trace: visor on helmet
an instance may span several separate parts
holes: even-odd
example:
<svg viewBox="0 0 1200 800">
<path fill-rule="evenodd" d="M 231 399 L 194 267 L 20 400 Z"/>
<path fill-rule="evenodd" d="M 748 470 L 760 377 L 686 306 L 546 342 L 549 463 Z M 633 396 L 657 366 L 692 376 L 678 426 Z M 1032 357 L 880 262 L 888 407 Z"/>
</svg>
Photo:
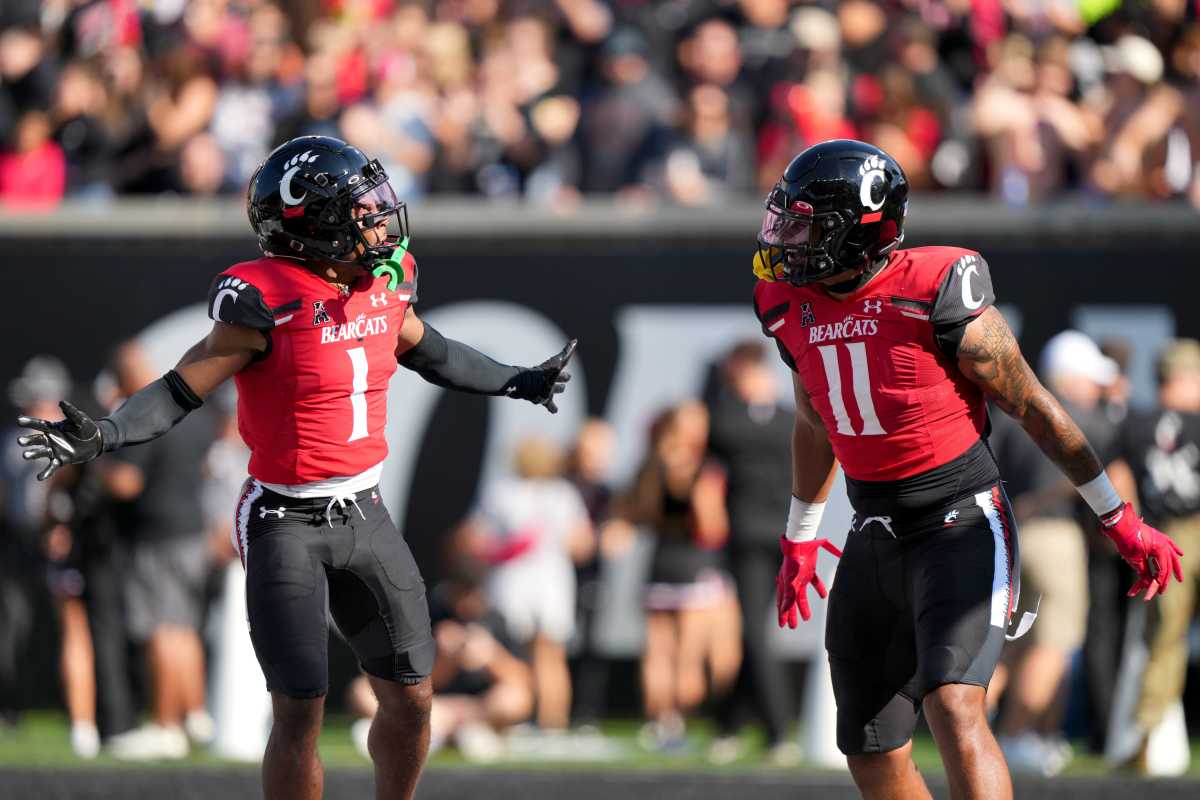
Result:
<svg viewBox="0 0 1200 800">
<path fill-rule="evenodd" d="M 766 210 L 758 238 L 760 242 L 769 247 L 787 247 L 801 245 L 806 247 L 809 243 L 813 219 L 812 207 L 801 201 L 793 202 L 791 208 L 785 209 L 769 198 L 766 205 Z"/>
<path fill-rule="evenodd" d="M 351 195 L 351 215 L 358 223 L 361 229 L 369 229 L 389 222 L 392 216 L 398 209 L 400 205 L 392 188 L 387 181 L 376 185 L 367 185 L 365 190 Z"/>
<path fill-rule="evenodd" d="M 398 242 L 408 235 L 406 207 L 397 197 L 378 161 L 371 161 L 363 170 L 365 180 L 353 189 L 350 196 L 350 216 L 354 223 L 354 234 L 363 251 L 356 260 L 368 266 L 391 255 Z"/>
<path fill-rule="evenodd" d="M 758 237 L 759 248 L 755 263 L 755 274 L 766 280 L 780 280 L 798 284 L 807 281 L 805 274 L 811 248 L 810 243 L 814 222 L 813 207 L 802 200 L 788 203 L 785 194 L 777 189 L 768 196 L 765 206 L 765 212 Z"/>
</svg>

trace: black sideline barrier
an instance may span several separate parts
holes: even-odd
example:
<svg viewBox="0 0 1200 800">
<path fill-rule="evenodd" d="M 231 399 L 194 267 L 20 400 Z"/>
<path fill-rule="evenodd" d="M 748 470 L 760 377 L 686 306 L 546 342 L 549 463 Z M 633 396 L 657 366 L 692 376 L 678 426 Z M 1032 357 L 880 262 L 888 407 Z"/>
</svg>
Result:
<svg viewBox="0 0 1200 800">
<path fill-rule="evenodd" d="M 587 205 L 568 218 L 520 208 L 463 202 L 422 206 L 410 210 L 414 252 L 420 265 L 419 312 L 473 300 L 506 300 L 538 312 L 580 341 L 579 355 L 587 360 L 587 412 L 604 415 L 620 351 L 614 317 L 621 308 L 642 303 L 694 306 L 743 304 L 750 316 L 751 261 L 761 210 L 753 203 L 706 211 L 628 212 L 605 204 Z M 40 216 L 0 215 L 0 263 L 9 275 L 10 299 L 4 306 L 0 376 L 6 383 L 30 356 L 44 351 L 62 357 L 79 382 L 88 385 L 113 344 L 179 308 L 204 301 L 211 278 L 232 263 L 258 256 L 256 244 L 238 204 L 130 203 L 109 211 L 83 206 Z M 1080 306 L 1133 307 L 1166 311 L 1179 334 L 1200 336 L 1200 261 L 1200 215 L 1184 207 L 1062 205 L 1051 208 L 1015 210 L 974 198 L 916 198 L 911 201 L 907 245 L 951 244 L 978 249 L 989 262 L 1000 304 L 1019 312 L 1021 345 L 1031 357 L 1051 335 L 1072 324 Z M 475 495 L 478 464 L 472 462 L 487 421 L 487 401 L 475 396 L 446 395 L 428 426 L 419 458 L 404 530 L 423 532 L 413 551 L 422 565 L 435 561 L 435 535 L 451 525 Z"/>
</svg>

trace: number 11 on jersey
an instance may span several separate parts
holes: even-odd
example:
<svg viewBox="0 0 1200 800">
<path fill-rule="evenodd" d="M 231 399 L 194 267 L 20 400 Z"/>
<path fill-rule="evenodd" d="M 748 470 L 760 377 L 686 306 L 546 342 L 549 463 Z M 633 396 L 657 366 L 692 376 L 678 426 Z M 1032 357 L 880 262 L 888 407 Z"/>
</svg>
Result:
<svg viewBox="0 0 1200 800">
<path fill-rule="evenodd" d="M 852 392 L 863 422 L 863 430 L 858 434 L 854 431 L 844 402 L 838 349 L 839 345 L 824 345 L 817 348 L 821 356 L 829 390 L 828 395 L 832 411 L 836 421 L 836 429 L 839 434 L 852 436 L 857 435 L 882 435 L 886 433 L 879 421 L 873 402 L 865 342 L 845 343 L 850 359 L 852 378 Z"/>
<path fill-rule="evenodd" d="M 347 441 L 351 442 L 368 436 L 366 391 L 368 387 L 368 360 L 364 347 L 355 347 L 346 351 L 352 365 L 352 390 L 349 398 L 351 403 L 352 419 L 352 429 Z"/>
</svg>

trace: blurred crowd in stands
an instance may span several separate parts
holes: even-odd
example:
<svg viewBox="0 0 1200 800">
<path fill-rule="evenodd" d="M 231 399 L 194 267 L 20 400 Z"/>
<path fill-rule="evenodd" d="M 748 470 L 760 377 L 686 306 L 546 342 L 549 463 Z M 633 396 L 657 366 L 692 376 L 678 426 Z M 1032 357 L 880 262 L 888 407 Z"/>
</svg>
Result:
<svg viewBox="0 0 1200 800">
<path fill-rule="evenodd" d="M 1200 4 L 1192 0 L 843 0 L 226 0 L 17 0 L 0 5 L 0 207 L 50 208 L 64 198 L 103 200 L 119 195 L 237 195 L 271 147 L 295 135 L 339 135 L 382 159 L 400 196 L 414 202 L 437 192 L 519 199 L 566 212 L 588 193 L 614 194 L 621 202 L 720 205 L 730 196 L 760 196 L 798 150 L 826 138 L 851 137 L 872 141 L 899 159 L 917 190 L 982 190 L 1020 207 L 1072 193 L 1098 203 L 1116 199 L 1182 199 L 1200 208 Z"/>
<path fill-rule="evenodd" d="M 700 716 L 714 721 L 704 754 L 715 763 L 731 763 L 753 750 L 782 766 L 801 761 L 795 725 L 817 719 L 821 692 L 799 692 L 801 671 L 773 633 L 779 534 L 791 489 L 790 439 L 793 415 L 773 350 L 746 340 L 713 363 L 699 397 L 665 408 L 649 422 L 641 463 L 621 485 L 611 485 L 615 431 L 600 418 L 585 422 L 567 447 L 538 436 L 511 442 L 511 463 L 441 539 L 439 563 L 425 563 L 438 653 L 434 669 L 433 748 L 455 747 L 470 760 L 489 761 L 511 755 L 579 759 L 620 757 L 596 726 L 615 715 L 641 714 L 640 746 L 659 753 L 690 753 L 689 724 Z M 83 758 L 105 751 L 124 759 L 177 759 L 234 727 L 234 735 L 265 735 L 268 719 L 230 721 L 213 695 L 237 686 L 236 706 L 266 697 L 244 628 L 241 569 L 230 541 L 231 515 L 249 456 L 237 434 L 232 398 L 220 393 L 169 436 L 59 473 L 47 484 L 33 480 L 38 467 L 21 460 L 14 427 L 4 434 L 0 582 L 0 725 L 18 722 L 29 685 L 37 606 L 56 611 L 62 691 L 74 749 Z M 1006 479 L 1020 528 L 1024 609 L 1040 604 L 1040 616 L 1029 635 L 1010 644 L 988 694 L 1001 742 L 1013 770 L 1051 775 L 1073 757 L 1069 740 L 1146 774 L 1177 774 L 1188 767 L 1185 684 L 1197 651 L 1188 635 L 1197 618 L 1200 560 L 1184 558 L 1185 582 L 1151 605 L 1124 597 L 1133 578 L 1066 480 L 1007 416 L 995 411 L 992 446 Z M 1037 363 L 1041 377 L 1078 419 L 1124 493 L 1189 553 L 1200 553 L 1200 341 L 1174 340 L 1159 355 L 1157 405 L 1131 410 L 1127 343 L 1066 331 L 1050 340 Z M 39 355 L 8 383 L 9 400 L 24 413 L 57 418 L 57 400 L 83 396 L 56 358 Z M 92 408 L 110 407 L 153 377 L 141 348 L 126 342 L 94 385 Z M 360 676 L 335 701 L 360 718 L 351 734 L 363 752 L 375 697 Z M 622 654 L 605 646 L 599 629 L 605 613 L 635 642 Z"/>
</svg>

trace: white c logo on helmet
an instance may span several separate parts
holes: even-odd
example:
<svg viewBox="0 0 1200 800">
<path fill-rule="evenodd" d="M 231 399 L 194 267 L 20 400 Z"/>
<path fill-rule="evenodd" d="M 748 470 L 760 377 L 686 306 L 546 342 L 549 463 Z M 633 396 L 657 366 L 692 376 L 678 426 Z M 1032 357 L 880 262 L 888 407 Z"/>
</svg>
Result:
<svg viewBox="0 0 1200 800">
<path fill-rule="evenodd" d="M 886 182 L 885 170 L 886 166 L 884 159 L 877 155 L 869 155 L 858 169 L 861 176 L 860 191 L 860 202 L 866 208 L 872 211 L 877 211 L 882 207 L 886 199 L 885 191 L 878 201 L 873 201 L 873 192 L 876 182 L 882 183 Z"/>
<path fill-rule="evenodd" d="M 860 186 L 860 202 L 867 208 L 873 211 L 881 208 L 884 202 L 885 197 L 881 197 L 877 202 L 872 199 L 873 189 L 876 181 L 883 182 L 885 178 L 883 171 L 876 168 L 868 171 L 864 174 Z"/>
<path fill-rule="evenodd" d="M 282 177 L 280 184 L 280 194 L 285 204 L 290 206 L 299 204 L 303 201 L 307 193 L 305 192 L 298 197 L 292 196 L 290 183 L 295 174 L 299 171 L 300 167 L 296 166 L 287 170 Z"/>
<path fill-rule="evenodd" d="M 307 192 L 303 192 L 298 198 L 291 193 L 291 182 L 294 176 L 298 173 L 302 166 L 316 159 L 311 150 L 292 157 L 285 165 L 286 170 L 280 181 L 279 188 L 281 197 L 287 206 L 293 206 L 299 204 L 305 199 Z"/>
</svg>

